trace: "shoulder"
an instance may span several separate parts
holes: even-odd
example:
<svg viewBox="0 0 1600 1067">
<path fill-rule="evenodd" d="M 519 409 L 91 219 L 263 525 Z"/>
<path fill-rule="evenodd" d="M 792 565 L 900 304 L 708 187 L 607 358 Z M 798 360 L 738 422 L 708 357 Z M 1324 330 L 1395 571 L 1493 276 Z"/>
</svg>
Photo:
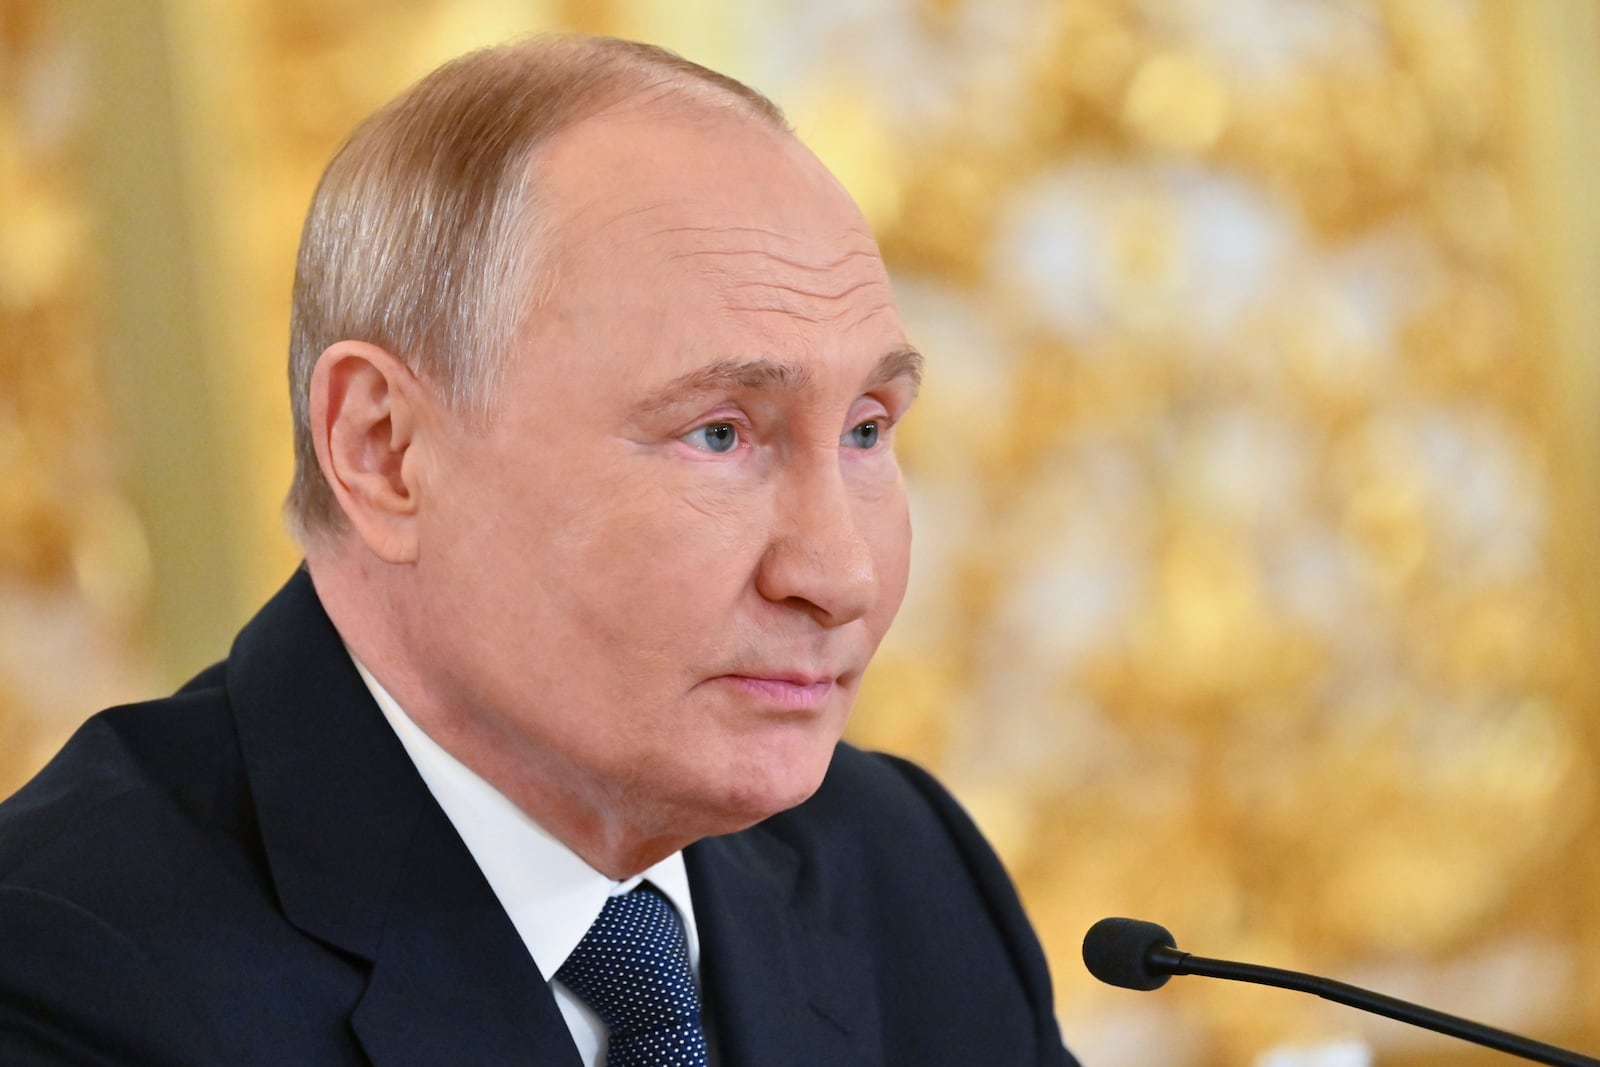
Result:
<svg viewBox="0 0 1600 1067">
<path fill-rule="evenodd" d="M 216 677 L 203 676 L 174 697 L 111 709 L 89 719 L 39 774 L 0 806 L 0 943 L 8 946 L 0 956 L 0 1062 L 85 1063 L 113 1048 L 127 1062 L 214 1063 L 212 1035 L 175 991 L 185 975 L 142 943 L 133 931 L 180 928 L 194 916 L 191 871 L 218 868 L 217 840 L 237 842 L 240 837 L 238 749 Z"/>
<path fill-rule="evenodd" d="M 239 837 L 248 831 L 247 793 L 241 760 L 218 669 L 212 669 L 172 697 L 109 709 L 88 720 L 40 773 L 0 806 L 0 884 L 74 895 L 96 889 L 95 871 L 119 871 L 118 895 L 124 899 L 142 877 L 169 884 L 172 860 L 192 861 L 197 841 Z"/>
<path fill-rule="evenodd" d="M 180 1064 L 219 1063 L 211 1029 L 172 992 L 179 977 L 146 955 L 132 940 L 98 917 L 73 902 L 41 891 L 0 884 L 0 962 L 0 1062 L 47 1065 L 114 1062 Z"/>
</svg>

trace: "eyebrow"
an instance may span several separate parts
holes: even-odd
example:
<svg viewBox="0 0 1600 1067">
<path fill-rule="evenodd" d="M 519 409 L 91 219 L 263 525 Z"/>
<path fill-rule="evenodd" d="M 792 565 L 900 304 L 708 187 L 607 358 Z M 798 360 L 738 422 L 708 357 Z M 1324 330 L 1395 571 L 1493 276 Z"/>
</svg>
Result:
<svg viewBox="0 0 1600 1067">
<path fill-rule="evenodd" d="M 650 413 L 667 408 L 697 394 L 730 388 L 761 389 L 785 392 L 798 392 L 809 386 L 815 378 L 809 368 L 766 358 L 748 360 L 720 360 L 675 378 L 639 401 L 634 407 L 641 413 Z M 865 388 L 880 386 L 901 378 L 910 379 L 914 395 L 920 387 L 924 358 L 911 345 L 899 345 L 878 360 L 866 379 Z"/>
</svg>

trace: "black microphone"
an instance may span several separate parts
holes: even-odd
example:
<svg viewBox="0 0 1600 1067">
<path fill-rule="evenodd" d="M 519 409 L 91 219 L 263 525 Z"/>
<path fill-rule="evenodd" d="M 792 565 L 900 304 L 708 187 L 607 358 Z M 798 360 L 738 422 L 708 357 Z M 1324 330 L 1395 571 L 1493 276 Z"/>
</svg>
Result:
<svg viewBox="0 0 1600 1067">
<path fill-rule="evenodd" d="M 1177 949 L 1171 933 L 1157 924 L 1126 918 L 1105 918 L 1094 924 L 1083 939 L 1083 959 L 1090 973 L 1103 982 L 1125 988 L 1149 991 L 1163 986 L 1172 975 L 1191 974 L 1296 990 L 1531 1060 L 1560 1067 L 1600 1067 L 1600 1060 L 1333 980 L 1282 969 L 1193 956 Z"/>
</svg>

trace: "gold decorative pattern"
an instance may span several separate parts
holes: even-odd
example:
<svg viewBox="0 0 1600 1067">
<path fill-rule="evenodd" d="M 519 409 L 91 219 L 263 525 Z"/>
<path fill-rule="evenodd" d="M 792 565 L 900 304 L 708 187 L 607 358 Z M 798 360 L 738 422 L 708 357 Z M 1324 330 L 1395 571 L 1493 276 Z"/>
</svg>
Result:
<svg viewBox="0 0 1600 1067">
<path fill-rule="evenodd" d="M 914 340 L 930 355 L 929 383 L 899 438 L 918 528 L 913 592 L 868 681 L 851 736 L 921 758 L 951 783 L 1008 860 L 1052 958 L 1068 1040 L 1095 1067 L 1264 1064 L 1267 1050 L 1363 1035 L 1381 1065 L 1499 1062 L 1286 994 L 1179 982 L 1155 995 L 1103 989 L 1082 973 L 1077 946 L 1090 921 L 1116 912 L 1163 920 L 1192 950 L 1323 971 L 1559 1041 L 1600 1049 L 1600 1017 L 1590 1003 L 1600 925 L 1586 845 L 1598 829 L 1594 580 L 1594 505 L 1568 506 L 1572 451 L 1595 448 L 1596 397 L 1565 423 L 1550 403 L 1571 376 L 1552 353 L 1579 310 L 1529 236 L 1542 226 L 1520 99 L 1555 126 L 1576 103 L 1520 92 L 1555 41 L 1509 47 L 1508 16 L 1493 0 L 763 0 L 758 4 L 247 0 L 226 8 L 169 0 L 200 199 L 217 220 L 223 267 L 199 302 L 227 307 L 233 357 L 221 397 L 250 455 L 253 582 L 264 594 L 290 558 L 274 522 L 290 455 L 281 389 L 288 281 L 300 217 L 319 168 L 351 123 L 434 63 L 472 45 L 553 26 L 658 37 L 768 90 L 857 196 L 879 232 Z M 18 474 L 0 488 L 0 580 L 27 588 L 0 606 L 59 596 L 85 619 L 138 617 L 138 528 L 115 490 L 114 445 L 95 401 L 90 307 L 99 286 L 73 117 L 37 133 L 71 36 L 41 1 L 0 16 L 8 61 L 0 70 L 0 454 Z M 24 688 L 0 661 L 0 740 L 18 736 Z M 0 742 L 0 781 L 17 781 L 22 763 Z M 1548 15 L 1565 0 L 1517 0 Z"/>
<path fill-rule="evenodd" d="M 929 78 L 888 77 L 845 114 L 808 114 L 823 143 L 887 140 L 900 164 L 879 225 L 917 339 L 936 359 L 925 401 L 902 439 L 925 542 L 911 614 L 879 659 L 856 726 L 858 739 L 910 750 L 943 769 L 1015 868 L 1061 978 L 1063 1020 L 1095 1062 L 1235 1063 L 1322 1025 L 1322 1007 L 1201 987 L 1146 1002 L 1091 987 L 1074 960 L 1083 929 L 1104 913 L 1160 916 L 1204 949 L 1413 985 L 1427 974 L 1491 955 L 1543 977 L 1537 990 L 1468 1000 L 1507 1025 L 1590 1033 L 1585 996 L 1557 978 L 1577 966 L 1574 930 L 1515 923 L 1596 824 L 1588 787 L 1598 756 L 1581 724 L 1597 682 L 1583 655 L 1570 564 L 1553 552 L 1549 434 L 1540 414 L 1549 379 L 1526 319 L 1502 66 L 1489 20 L 1470 4 L 1108 3 L 1011 6 L 1011 18 L 974 4 L 933 4 L 918 18 L 843 16 L 809 41 L 820 68 L 871 67 L 875 42 L 892 39 Z M 1121 1030 L 1141 1018 L 1190 1038 L 1186 1051 L 1129 1044 Z M 928 81 L 947 81 L 953 107 L 909 122 Z M 1014 85 L 976 84 L 970 73 L 996 61 L 999 50 Z"/>
<path fill-rule="evenodd" d="M 52 4 L 19 1 L 0 13 L 0 386 L 0 601 L 0 792 L 8 792 L 60 744 L 92 704 L 110 699 L 134 684 L 150 684 L 134 632 L 143 610 L 150 568 L 141 526 L 119 488 L 112 433 L 96 351 L 97 276 L 93 216 L 86 191 L 85 43 Z"/>
</svg>

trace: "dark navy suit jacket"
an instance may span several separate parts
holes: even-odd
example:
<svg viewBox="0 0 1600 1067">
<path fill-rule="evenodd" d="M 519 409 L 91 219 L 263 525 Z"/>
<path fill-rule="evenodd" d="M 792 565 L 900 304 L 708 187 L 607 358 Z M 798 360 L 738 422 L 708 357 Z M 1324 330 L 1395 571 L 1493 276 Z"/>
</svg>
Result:
<svg viewBox="0 0 1600 1067">
<path fill-rule="evenodd" d="M 418 1065 L 580 1065 L 547 984 L 464 846 L 372 701 L 302 570 L 241 633 L 228 657 L 168 699 L 106 711 L 88 722 L 40 775 L 0 807 L 0 1065 Z M 700 841 L 685 852 L 701 936 L 706 1000 L 724 1067 L 1072 1065 L 1057 1033 L 1045 960 L 1003 870 L 970 821 L 932 779 L 908 763 L 840 746 L 822 788 L 809 802 L 741 833 Z"/>
</svg>

